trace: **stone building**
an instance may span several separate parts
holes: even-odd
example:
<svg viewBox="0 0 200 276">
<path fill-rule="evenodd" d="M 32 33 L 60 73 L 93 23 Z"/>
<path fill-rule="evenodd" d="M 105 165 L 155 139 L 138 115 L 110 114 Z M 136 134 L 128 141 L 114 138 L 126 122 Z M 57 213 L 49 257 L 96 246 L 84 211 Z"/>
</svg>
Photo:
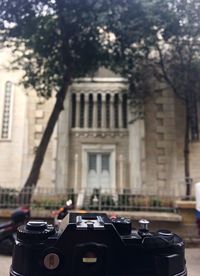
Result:
<svg viewBox="0 0 200 276">
<path fill-rule="evenodd" d="M 82 204 L 93 191 L 97 190 L 117 196 L 126 192 L 133 194 L 156 194 L 172 196 L 181 196 L 185 193 L 184 178 L 184 161 L 183 157 L 184 135 L 184 108 L 181 103 L 165 85 L 152 82 L 153 96 L 147 100 L 144 109 L 144 119 L 133 120 L 127 97 L 127 85 L 126 80 L 102 68 L 93 78 L 86 78 L 75 81 L 68 92 L 65 103 L 65 108 L 60 117 L 51 139 L 41 171 L 38 186 L 47 190 L 51 189 L 55 193 L 59 193 L 67 189 L 78 195 L 78 204 Z M 23 73 L 18 71 L 8 71 L 6 67 L 10 62 L 11 58 L 10 51 L 3 49 L 0 53 L 0 146 L 0 186 L 20 189 L 28 175 L 35 153 L 53 106 L 55 99 L 45 100 L 36 96 L 35 90 L 26 90 L 18 83 Z M 200 177 L 199 169 L 200 161 L 200 142 L 191 143 L 190 165 L 192 177 L 197 181 Z"/>
</svg>

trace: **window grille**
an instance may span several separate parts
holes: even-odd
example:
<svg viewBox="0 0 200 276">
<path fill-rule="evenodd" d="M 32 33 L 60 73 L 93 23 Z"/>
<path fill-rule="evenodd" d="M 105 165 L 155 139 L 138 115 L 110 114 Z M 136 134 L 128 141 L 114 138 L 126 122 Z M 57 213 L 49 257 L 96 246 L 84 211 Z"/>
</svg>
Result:
<svg viewBox="0 0 200 276">
<path fill-rule="evenodd" d="M 1 139 L 9 139 L 10 133 L 10 127 L 11 111 L 11 107 L 12 89 L 12 83 L 9 81 L 7 81 L 5 85 L 4 103 L 3 111 L 2 124 L 1 135 Z"/>
</svg>

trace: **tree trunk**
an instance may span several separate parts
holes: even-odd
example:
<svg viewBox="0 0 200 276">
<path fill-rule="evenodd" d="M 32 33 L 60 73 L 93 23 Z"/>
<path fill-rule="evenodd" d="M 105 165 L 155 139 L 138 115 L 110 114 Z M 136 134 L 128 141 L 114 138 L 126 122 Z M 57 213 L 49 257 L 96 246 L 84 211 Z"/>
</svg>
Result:
<svg viewBox="0 0 200 276">
<path fill-rule="evenodd" d="M 190 141 L 189 140 L 190 120 L 190 116 L 189 111 L 190 113 L 189 106 L 189 102 L 187 98 L 186 97 L 185 106 L 185 130 L 184 147 L 184 169 L 185 175 L 186 193 L 186 199 L 190 199 L 189 198 L 191 194 L 191 185 L 190 168 L 190 161 L 189 156 L 190 152 L 189 145 Z"/>
<path fill-rule="evenodd" d="M 39 177 L 40 171 L 44 158 L 50 139 L 57 121 L 59 117 L 60 113 L 63 109 L 63 104 L 66 96 L 67 90 L 70 84 L 70 79 L 68 79 L 58 93 L 55 105 L 51 114 L 45 130 L 40 143 L 37 149 L 34 161 L 31 170 L 27 179 L 24 185 L 19 194 L 18 199 L 19 204 L 31 205 L 30 204 L 32 194 L 37 183 Z"/>
</svg>

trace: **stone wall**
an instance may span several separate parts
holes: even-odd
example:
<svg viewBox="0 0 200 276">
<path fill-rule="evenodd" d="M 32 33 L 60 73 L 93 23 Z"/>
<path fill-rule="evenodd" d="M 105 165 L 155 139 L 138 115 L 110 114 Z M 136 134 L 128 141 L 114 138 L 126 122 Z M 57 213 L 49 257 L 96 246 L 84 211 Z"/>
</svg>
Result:
<svg viewBox="0 0 200 276">
<path fill-rule="evenodd" d="M 146 181 L 145 185 L 155 190 L 157 194 L 169 193 L 173 194 L 176 193 L 176 183 L 175 177 L 177 157 L 176 156 L 176 136 L 175 129 L 176 127 L 174 117 L 175 119 L 175 108 L 174 97 L 170 90 L 163 86 L 158 87 L 158 84 L 155 88 L 154 94 L 151 98 L 147 99 L 145 107 L 145 126 L 146 164 Z"/>
<path fill-rule="evenodd" d="M 42 137 L 44 130 L 45 129 L 54 104 L 55 99 L 53 98 L 46 100 L 43 98 L 38 98 L 35 91 L 29 91 L 28 98 L 28 102 L 27 115 L 28 119 L 27 132 L 27 147 L 26 151 L 24 155 L 23 170 L 23 180 L 25 181 L 30 171 L 34 158 L 36 152 Z M 55 156 L 56 154 L 54 149 L 56 146 L 56 132 L 52 136 L 46 152 L 43 164 L 41 170 L 39 178 L 38 187 L 46 188 L 50 189 L 55 187 Z"/>
<path fill-rule="evenodd" d="M 184 138 L 185 124 L 184 120 L 185 116 L 185 111 L 183 103 L 178 99 L 176 99 L 176 141 L 177 163 L 177 177 L 179 186 L 180 194 L 184 194 L 185 190 L 184 179 Z M 193 180 L 193 184 L 200 181 L 200 169 L 199 171 L 200 165 L 200 141 L 194 141 L 190 143 L 190 170 L 191 176 Z M 194 187 L 192 184 L 192 193 L 194 196 Z M 198 106 L 200 112 L 200 106 Z"/>
<path fill-rule="evenodd" d="M 1 95 L 0 100 L 0 132 L 2 129 L 2 123 L 4 108 L 4 104 L 5 86 L 7 81 L 10 81 L 12 86 L 12 99 L 10 109 L 10 131 L 8 139 L 4 139 L 0 138 L 0 186 L 5 187 L 10 187 L 18 189 L 24 184 L 30 170 L 36 150 L 42 136 L 43 131 L 53 106 L 54 100 L 53 98 L 47 101 L 38 98 L 35 91 L 30 89 L 26 89 L 21 85 L 19 83 L 23 77 L 23 72 L 19 70 L 13 71 L 8 69 L 13 58 L 10 49 L 2 49 L 0 52 L 0 91 Z M 52 163 L 56 161 L 53 157 L 53 143 L 50 142 L 41 172 L 40 177 L 39 185 L 50 187 L 55 179 L 55 165 Z"/>
<path fill-rule="evenodd" d="M 0 187 L 7 187 L 18 188 L 22 181 L 21 176 L 23 158 L 24 146 L 24 137 L 26 121 L 26 109 L 27 97 L 24 88 L 18 83 L 22 75 L 22 72 L 16 71 L 11 71 L 7 69 L 9 64 L 11 60 L 10 51 L 1 49 L 0 52 L 0 104 Z M 2 138 L 2 128 L 4 112 L 4 108 L 7 103 L 5 103 L 5 95 L 6 85 L 7 81 L 11 83 L 11 100 L 9 106 L 10 114 L 7 123 L 9 126 L 9 134 L 7 138 Z"/>
<path fill-rule="evenodd" d="M 144 183 L 145 186 L 156 190 L 157 194 L 161 194 L 166 193 L 172 196 L 184 197 L 185 193 L 184 170 L 184 147 L 185 125 L 185 114 L 183 102 L 175 96 L 171 90 L 164 85 L 154 84 L 154 95 L 147 100 L 145 107 L 145 135 L 146 169 L 146 177 Z M 194 183 L 200 180 L 200 175 L 199 171 L 200 163 L 200 141 L 190 142 L 190 172 Z M 192 195 L 194 195 L 194 190 L 192 184 Z"/>
</svg>

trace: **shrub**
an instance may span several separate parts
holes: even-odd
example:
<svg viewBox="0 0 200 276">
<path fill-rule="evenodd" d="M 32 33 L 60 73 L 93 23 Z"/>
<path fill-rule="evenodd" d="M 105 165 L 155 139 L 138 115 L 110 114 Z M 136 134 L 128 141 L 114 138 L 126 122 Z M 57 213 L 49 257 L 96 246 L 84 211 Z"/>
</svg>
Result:
<svg viewBox="0 0 200 276">
<path fill-rule="evenodd" d="M 18 195 L 18 191 L 16 189 L 10 188 L 6 188 L 0 187 L 0 207 L 3 208 L 16 208 L 18 206 L 17 201 Z"/>
</svg>

